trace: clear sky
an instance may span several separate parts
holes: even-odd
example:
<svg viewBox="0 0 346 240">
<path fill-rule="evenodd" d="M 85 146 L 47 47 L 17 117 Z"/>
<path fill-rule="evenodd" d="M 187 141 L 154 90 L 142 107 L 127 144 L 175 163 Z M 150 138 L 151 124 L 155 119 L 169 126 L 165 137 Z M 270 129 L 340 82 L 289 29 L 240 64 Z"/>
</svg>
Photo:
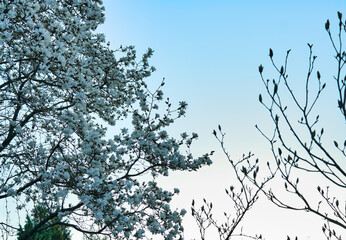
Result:
<svg viewBox="0 0 346 240">
<path fill-rule="evenodd" d="M 164 90 L 165 95 L 176 102 L 183 100 L 188 101 L 189 107 L 185 118 L 178 120 L 170 130 L 175 137 L 182 132 L 197 132 L 201 138 L 192 146 L 196 155 L 215 150 L 214 166 L 202 168 L 198 173 L 172 173 L 169 178 L 160 179 L 160 183 L 167 188 L 180 187 L 181 193 L 173 202 L 173 207 L 190 209 L 191 198 L 195 198 L 198 203 L 204 197 L 214 201 L 220 211 L 228 211 L 227 197 L 224 193 L 224 187 L 231 185 L 233 180 L 231 170 L 216 141 L 211 133 L 220 123 L 227 134 L 227 147 L 233 158 L 238 159 L 242 154 L 251 150 L 263 161 L 271 160 L 268 144 L 255 128 L 255 124 L 270 130 L 271 124 L 268 114 L 258 101 L 258 94 L 265 92 L 259 76 L 258 69 L 259 64 L 264 64 L 264 74 L 269 78 L 274 78 L 268 55 L 268 48 L 274 49 L 274 58 L 282 65 L 287 49 L 292 49 L 288 71 L 290 78 L 298 93 L 303 85 L 307 71 L 308 55 L 307 43 L 314 44 L 314 53 L 318 56 L 316 65 L 328 87 L 322 99 L 321 112 L 332 118 L 321 120 L 327 123 L 337 114 L 333 75 L 336 68 L 331 45 L 324 27 L 326 20 L 330 19 L 332 28 L 335 34 L 337 23 L 337 11 L 343 12 L 346 17 L 346 4 L 344 0 L 287 1 L 175 0 L 105 0 L 106 22 L 99 28 L 114 49 L 121 45 L 134 45 L 141 55 L 149 46 L 155 51 L 151 63 L 158 69 L 148 81 L 157 86 L 164 76 L 167 81 Z M 322 222 L 315 222 L 317 218 L 308 214 L 281 210 L 267 203 L 263 198 L 244 221 L 244 232 L 261 233 L 269 240 L 286 239 L 287 235 L 298 236 L 302 239 L 323 239 L 321 228 Z M 186 239 L 198 238 L 195 225 L 192 218 L 188 215 L 184 221 Z M 344 134 L 331 127 L 329 131 L 336 132 L 334 136 L 342 139 Z M 208 239 L 217 239 L 212 234 Z"/>
</svg>

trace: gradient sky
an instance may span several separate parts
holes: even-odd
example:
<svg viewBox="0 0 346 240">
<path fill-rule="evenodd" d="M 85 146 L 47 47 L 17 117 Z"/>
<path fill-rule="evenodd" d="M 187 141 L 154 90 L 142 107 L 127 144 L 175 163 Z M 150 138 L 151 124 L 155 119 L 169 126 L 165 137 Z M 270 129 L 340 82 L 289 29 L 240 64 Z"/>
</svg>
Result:
<svg viewBox="0 0 346 240">
<path fill-rule="evenodd" d="M 178 136 L 182 132 L 197 132 L 201 137 L 193 146 L 193 150 L 196 155 L 215 150 L 214 164 L 195 173 L 173 173 L 167 178 L 160 179 L 160 184 L 164 187 L 170 189 L 177 187 L 181 189 L 181 194 L 173 200 L 173 207 L 190 209 L 191 198 L 201 203 L 202 196 L 213 201 L 217 211 L 228 211 L 227 197 L 224 193 L 224 188 L 232 184 L 233 179 L 231 169 L 211 133 L 220 123 L 227 134 L 226 145 L 232 157 L 237 159 L 251 150 L 261 161 L 272 161 L 268 144 L 255 128 L 255 123 L 266 129 L 271 129 L 271 122 L 267 113 L 258 101 L 258 93 L 264 93 L 264 88 L 259 76 L 258 69 L 259 64 L 264 64 L 264 75 L 269 78 L 274 78 L 268 55 L 268 48 L 274 49 L 274 59 L 281 65 L 287 50 L 292 49 L 289 61 L 288 74 L 298 93 L 304 85 L 308 60 L 308 43 L 314 44 L 314 53 L 318 56 L 316 64 L 328 86 L 320 106 L 325 118 L 320 121 L 327 123 L 336 121 L 337 112 L 333 77 L 336 67 L 330 42 L 324 27 L 325 20 L 330 18 L 332 29 L 335 34 L 337 23 L 337 10 L 346 14 L 346 5 L 344 0 L 316 1 L 279 1 L 173 0 L 105 0 L 106 22 L 99 29 L 111 43 L 111 47 L 115 49 L 122 45 L 134 45 L 140 56 L 149 46 L 155 51 L 151 63 L 158 69 L 148 80 L 155 88 L 165 76 L 166 82 L 163 92 L 174 102 L 185 100 L 189 105 L 186 117 L 177 121 L 170 130 L 173 136 Z M 262 198 L 243 222 L 245 233 L 262 233 L 268 240 L 285 239 L 287 235 L 294 236 L 298 235 L 300 239 L 323 239 L 320 220 L 309 214 L 281 210 L 268 203 Z M 189 212 L 184 222 L 186 239 L 199 238 L 196 226 Z M 344 134 L 331 126 L 328 130 L 339 140 L 344 138 Z M 210 234 L 207 239 L 217 239 L 215 235 Z"/>
</svg>

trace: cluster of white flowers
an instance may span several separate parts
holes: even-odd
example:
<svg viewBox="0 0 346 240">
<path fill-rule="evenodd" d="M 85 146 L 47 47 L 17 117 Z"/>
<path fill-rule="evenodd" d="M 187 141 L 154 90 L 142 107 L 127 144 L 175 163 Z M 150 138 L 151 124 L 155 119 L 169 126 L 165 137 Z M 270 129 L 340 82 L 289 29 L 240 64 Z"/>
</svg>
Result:
<svg viewBox="0 0 346 240">
<path fill-rule="evenodd" d="M 163 100 L 162 84 L 155 92 L 149 91 L 144 80 L 155 70 L 148 61 L 153 52 L 150 48 L 138 62 L 136 58 L 136 52 L 133 47 L 122 47 L 116 51 L 109 49 L 102 34 L 92 32 L 105 20 L 101 0 L 2 0 L 0 4 L 0 194 L 0 202 L 8 198 L 24 199 L 24 205 L 32 201 L 53 206 L 60 211 L 59 216 L 70 217 L 80 230 L 86 230 L 84 222 L 93 222 L 93 228 L 113 234 L 114 239 L 127 238 L 144 238 L 149 230 L 153 234 L 160 234 L 166 239 L 172 239 L 178 236 L 182 230 L 181 218 L 187 211 L 171 211 L 169 204 L 173 195 L 178 193 L 179 189 L 174 189 L 174 193 L 158 188 L 154 178 L 159 175 L 168 175 L 169 170 L 195 170 L 206 164 L 211 164 L 208 154 L 194 160 L 191 154 L 185 156 L 180 153 L 179 149 L 182 144 L 191 145 L 193 139 L 197 139 L 197 134 L 182 134 L 182 139 L 178 140 L 170 137 L 164 129 L 185 113 L 187 105 L 184 101 L 174 110 L 166 100 L 167 111 L 159 111 L 159 102 Z M 116 125 L 119 120 L 132 118 L 132 125 L 122 130 L 110 140 L 106 138 L 107 128 L 100 124 Z M 64 206 L 65 198 L 72 195 L 81 202 L 71 206 Z M 139 177 L 147 172 L 153 180 L 145 183 L 139 181 Z"/>
</svg>

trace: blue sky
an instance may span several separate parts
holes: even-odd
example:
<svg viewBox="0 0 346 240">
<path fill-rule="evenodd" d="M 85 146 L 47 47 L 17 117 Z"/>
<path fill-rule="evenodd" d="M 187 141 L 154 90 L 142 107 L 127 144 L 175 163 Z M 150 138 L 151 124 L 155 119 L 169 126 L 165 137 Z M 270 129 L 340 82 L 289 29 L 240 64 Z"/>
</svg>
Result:
<svg viewBox="0 0 346 240">
<path fill-rule="evenodd" d="M 273 48 L 275 60 L 282 64 L 287 50 L 292 49 L 289 61 L 288 74 L 298 94 L 305 80 L 308 60 L 308 43 L 314 44 L 314 53 L 318 56 L 316 64 L 328 86 L 322 99 L 320 111 L 327 117 L 320 121 L 327 123 L 334 120 L 338 113 L 336 107 L 334 84 L 332 76 L 336 67 L 333 57 L 333 50 L 324 27 L 326 19 L 330 19 L 332 29 L 336 34 L 337 18 L 337 10 L 346 14 L 346 3 L 340 0 L 320 1 L 268 1 L 174 0 L 105 0 L 106 22 L 99 28 L 114 49 L 121 45 L 134 45 L 141 55 L 149 46 L 155 51 L 151 63 L 158 69 L 149 80 L 155 88 L 165 76 L 166 82 L 164 94 L 175 102 L 186 100 L 189 105 L 186 117 L 177 121 L 170 130 L 175 137 L 181 132 L 197 132 L 200 136 L 193 149 L 196 154 L 202 154 L 211 150 L 217 151 L 213 159 L 214 165 L 192 174 L 180 173 L 172 173 L 170 177 L 160 180 L 162 185 L 168 188 L 179 187 L 182 193 L 173 203 L 174 207 L 190 208 L 191 199 L 205 197 L 216 202 L 222 211 L 227 209 L 227 198 L 223 193 L 225 187 L 231 184 L 232 178 L 230 171 L 217 143 L 210 132 L 220 124 L 227 133 L 227 147 L 235 159 L 251 150 L 261 159 L 270 160 L 269 148 L 267 143 L 254 127 L 256 123 L 266 129 L 272 129 L 267 112 L 258 102 L 258 94 L 265 92 L 258 73 L 258 65 L 264 64 L 264 74 L 269 78 L 274 78 L 268 55 L 268 49 Z M 314 224 L 305 224 L 317 220 L 309 215 L 280 210 L 261 200 L 260 207 L 255 207 L 249 218 L 244 221 L 244 229 L 263 234 L 269 239 L 286 239 L 287 235 L 297 235 L 302 239 L 322 239 L 321 222 Z M 187 217 L 185 221 L 186 239 L 198 237 L 192 218 Z M 330 126 L 329 130 L 334 137 L 344 138 L 343 133 Z M 211 235 L 209 239 L 217 239 Z"/>
<path fill-rule="evenodd" d="M 165 94 L 176 101 L 185 100 L 191 105 L 187 117 L 195 122 L 195 126 L 201 128 L 205 127 L 206 122 L 210 123 L 212 119 L 202 116 L 206 114 L 218 120 L 211 127 L 218 123 L 229 122 L 232 114 L 233 121 L 237 121 L 233 113 L 245 113 L 247 117 L 252 112 L 244 112 L 240 110 L 250 109 L 256 112 L 259 107 L 257 100 L 259 92 L 263 89 L 257 69 L 260 64 L 265 65 L 265 71 L 270 69 L 268 54 L 268 49 L 273 48 L 277 60 L 282 61 L 286 50 L 292 49 L 291 60 L 291 66 L 297 76 L 305 74 L 308 54 L 307 42 L 313 43 L 316 55 L 325 54 L 317 60 L 320 65 L 325 66 L 322 60 L 330 64 L 332 56 L 331 46 L 323 26 L 327 18 L 336 23 L 336 10 L 341 11 L 346 8 L 341 1 L 290 1 L 286 3 L 282 1 L 222 1 L 131 1 L 104 1 L 106 9 L 106 22 L 100 29 L 111 43 L 112 48 L 116 48 L 120 45 L 135 45 L 139 53 L 143 53 L 150 46 L 155 52 L 151 62 L 158 70 L 149 81 L 158 82 L 165 76 L 167 84 Z M 241 115 L 239 124 L 243 122 L 245 116 Z M 256 110 L 249 105 L 256 104 Z"/>
</svg>

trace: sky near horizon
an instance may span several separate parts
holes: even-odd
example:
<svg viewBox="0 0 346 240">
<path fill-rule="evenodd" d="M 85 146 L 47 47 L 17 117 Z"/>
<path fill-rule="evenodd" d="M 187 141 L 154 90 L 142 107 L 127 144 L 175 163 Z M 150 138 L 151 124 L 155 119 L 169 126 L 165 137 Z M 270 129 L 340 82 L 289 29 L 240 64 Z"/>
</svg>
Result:
<svg viewBox="0 0 346 240">
<path fill-rule="evenodd" d="M 238 159 L 242 154 L 252 150 L 261 161 L 272 161 L 268 144 L 255 128 L 255 123 L 265 129 L 271 129 L 272 125 L 267 112 L 258 102 L 258 94 L 265 91 L 258 72 L 258 66 L 263 63 L 265 76 L 271 79 L 277 77 L 273 72 L 267 50 L 272 47 L 277 64 L 282 66 L 287 49 L 292 49 L 288 65 L 288 73 L 298 95 L 304 85 L 308 64 L 309 50 L 306 43 L 314 44 L 313 51 L 317 56 L 316 65 L 328 87 L 321 99 L 320 111 L 326 118 L 320 121 L 327 123 L 333 122 L 343 124 L 336 119 L 337 114 L 335 94 L 335 84 L 332 77 L 336 69 L 333 50 L 324 27 L 326 20 L 330 19 L 332 31 L 336 33 L 338 10 L 346 15 L 346 2 L 341 0 L 320 1 L 273 1 L 179 0 L 171 1 L 145 0 L 105 0 L 106 22 L 97 30 L 104 33 L 112 48 L 116 49 L 121 45 L 134 45 L 140 55 L 149 47 L 155 51 L 150 63 L 158 69 L 148 80 L 155 88 L 164 77 L 167 85 L 163 88 L 165 96 L 170 98 L 172 102 L 187 101 L 189 107 L 185 117 L 176 121 L 169 131 L 176 137 L 182 132 L 197 132 L 201 138 L 194 144 L 192 149 L 196 156 L 215 150 L 216 154 L 212 159 L 214 164 L 193 173 L 172 173 L 169 177 L 160 179 L 160 184 L 167 189 L 180 188 L 181 194 L 173 200 L 172 206 L 189 210 L 192 197 L 200 204 L 203 197 L 215 202 L 219 211 L 233 211 L 227 209 L 227 198 L 223 189 L 233 183 L 231 169 L 211 133 L 220 124 L 226 133 L 226 146 L 232 157 Z M 316 217 L 309 214 L 281 210 L 269 204 L 263 197 L 245 219 L 243 224 L 245 232 L 262 234 L 267 240 L 286 239 L 287 235 L 301 239 L 323 239 L 321 228 L 322 222 Z M 199 238 L 196 226 L 189 213 L 184 221 L 185 239 Z M 344 138 L 344 134 L 331 126 L 329 130 L 338 139 Z M 207 239 L 216 239 L 215 235 L 207 235 Z"/>
</svg>

